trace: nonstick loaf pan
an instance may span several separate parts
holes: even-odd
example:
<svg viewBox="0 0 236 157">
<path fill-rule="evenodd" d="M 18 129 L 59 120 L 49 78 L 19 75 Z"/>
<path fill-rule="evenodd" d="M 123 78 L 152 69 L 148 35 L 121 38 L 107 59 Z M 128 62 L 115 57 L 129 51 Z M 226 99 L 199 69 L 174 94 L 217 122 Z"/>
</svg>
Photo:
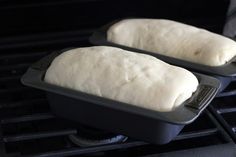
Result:
<svg viewBox="0 0 236 157">
<path fill-rule="evenodd" d="M 148 54 L 160 59 L 168 63 L 178 66 L 183 67 L 192 71 L 194 71 L 206 74 L 214 75 L 227 76 L 227 77 L 232 76 L 236 76 L 236 57 L 234 57 L 231 61 L 224 65 L 220 66 L 209 66 L 201 64 L 199 64 L 180 59 L 159 54 L 152 52 L 139 49 L 126 46 L 117 44 L 109 41 L 107 39 L 107 32 L 110 27 L 111 26 L 116 23 L 123 19 L 119 19 L 121 20 L 116 20 L 108 24 L 103 26 L 99 29 L 94 32 L 90 38 L 90 42 L 95 45 L 101 45 L 117 47 L 127 50 L 136 52 Z"/>
<path fill-rule="evenodd" d="M 46 91 L 49 102 L 52 110 L 56 115 L 72 121 L 84 124 L 93 127 L 111 132 L 125 135 L 137 139 L 157 144 L 165 144 L 172 140 L 181 130 L 185 125 L 194 121 L 207 106 L 214 97 L 219 89 L 220 83 L 217 79 L 205 75 L 194 73 L 197 77 L 199 81 L 199 85 L 196 92 L 192 96 L 191 98 L 184 102 L 181 106 L 170 112 L 160 112 L 146 109 L 132 105 L 96 96 L 70 89 L 61 87 L 44 82 L 44 76 L 50 64 L 56 56 L 65 51 L 64 49 L 63 51 L 53 53 L 45 57 L 31 66 L 23 76 L 21 80 L 23 84 Z"/>
</svg>

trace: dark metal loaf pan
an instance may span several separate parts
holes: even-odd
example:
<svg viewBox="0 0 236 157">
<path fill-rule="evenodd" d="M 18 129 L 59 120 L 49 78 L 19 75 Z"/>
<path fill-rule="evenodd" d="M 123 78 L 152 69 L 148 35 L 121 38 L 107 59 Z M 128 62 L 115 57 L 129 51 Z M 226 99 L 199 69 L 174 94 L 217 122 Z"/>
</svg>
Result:
<svg viewBox="0 0 236 157">
<path fill-rule="evenodd" d="M 170 112 L 160 112 L 146 109 L 112 100 L 92 95 L 69 89 L 46 83 L 43 79 L 46 71 L 52 61 L 60 52 L 55 52 L 48 56 L 47 56 L 31 66 L 21 79 L 23 84 L 46 91 L 53 112 L 57 115 L 61 117 L 97 128 L 124 135 L 152 143 L 159 144 L 165 144 L 172 140 L 181 130 L 186 124 L 193 122 L 206 107 L 215 96 L 220 85 L 219 81 L 216 79 L 205 75 L 194 73 L 197 77 L 200 83 L 197 90 L 190 99 L 185 102 L 178 108 Z"/>
<path fill-rule="evenodd" d="M 116 23 L 123 19 L 119 19 L 121 20 L 116 20 L 102 27 L 93 33 L 91 37 L 90 38 L 90 42 L 95 45 L 103 45 L 117 47 L 131 51 L 148 54 L 158 58 L 168 63 L 182 67 L 183 67 L 192 71 L 194 71 L 206 74 L 214 75 L 227 76 L 227 77 L 232 76 L 236 76 L 236 65 L 235 61 L 236 57 L 235 57 L 228 63 L 224 65 L 220 66 L 209 66 L 195 63 L 179 59 L 152 52 L 134 48 L 110 42 L 107 39 L 107 32 L 110 27 L 111 26 Z"/>
</svg>

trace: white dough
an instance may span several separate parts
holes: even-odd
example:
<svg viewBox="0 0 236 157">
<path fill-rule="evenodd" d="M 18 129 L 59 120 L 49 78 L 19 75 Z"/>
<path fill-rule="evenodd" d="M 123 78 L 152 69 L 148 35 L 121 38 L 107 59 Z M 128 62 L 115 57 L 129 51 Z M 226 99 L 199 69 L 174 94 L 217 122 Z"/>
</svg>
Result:
<svg viewBox="0 0 236 157">
<path fill-rule="evenodd" d="M 67 51 L 55 58 L 48 69 L 45 76 L 45 81 L 52 84 L 73 89 L 87 93 L 115 100 L 157 111 L 170 111 L 172 110 L 186 100 L 191 97 L 192 93 L 197 89 L 198 81 L 196 77 L 190 72 L 182 68 L 170 65 L 160 60 L 148 55 L 136 53 L 113 47 L 99 46 L 93 46 L 95 47 L 79 48 Z"/>
<path fill-rule="evenodd" d="M 159 19 L 127 19 L 119 22 L 111 26 L 107 32 L 107 40 L 118 44 L 140 49 L 150 51 L 156 53 L 197 63 L 212 66 L 219 66 L 224 64 L 231 60 L 236 54 L 236 42 L 230 39 L 220 35 L 210 32 L 206 30 L 169 20 Z"/>
</svg>

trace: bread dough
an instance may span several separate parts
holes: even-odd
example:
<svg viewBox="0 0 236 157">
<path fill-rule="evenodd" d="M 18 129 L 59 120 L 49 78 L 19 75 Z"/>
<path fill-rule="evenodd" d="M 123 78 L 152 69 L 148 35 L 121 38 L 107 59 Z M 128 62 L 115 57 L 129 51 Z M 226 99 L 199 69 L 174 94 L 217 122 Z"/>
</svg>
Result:
<svg viewBox="0 0 236 157">
<path fill-rule="evenodd" d="M 94 46 L 96 47 L 79 48 L 67 51 L 61 54 L 53 60 L 45 75 L 45 81 L 52 84 L 73 89 L 98 96 L 107 98 L 158 111 L 170 111 L 189 98 L 196 89 L 198 85 L 198 80 L 192 73 L 182 68 L 170 65 L 154 57 L 148 55 L 126 51 L 122 49 L 112 47 L 100 46 Z"/>
<path fill-rule="evenodd" d="M 156 53 L 197 63 L 212 66 L 218 66 L 223 65 L 232 59 L 236 54 L 236 42 L 230 39 L 220 35 L 210 32 L 206 30 L 169 20 L 159 19 L 127 19 L 119 22 L 111 26 L 107 32 L 107 40 L 118 44 L 123 45 Z"/>
</svg>

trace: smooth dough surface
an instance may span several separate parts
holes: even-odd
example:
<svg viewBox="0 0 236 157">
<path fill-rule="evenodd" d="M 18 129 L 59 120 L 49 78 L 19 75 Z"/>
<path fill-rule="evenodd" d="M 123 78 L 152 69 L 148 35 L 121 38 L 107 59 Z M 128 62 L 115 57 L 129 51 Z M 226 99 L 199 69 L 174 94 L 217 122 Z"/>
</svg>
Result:
<svg viewBox="0 0 236 157">
<path fill-rule="evenodd" d="M 191 97 L 192 93 L 197 89 L 198 81 L 196 77 L 190 72 L 182 68 L 170 65 L 160 60 L 148 55 L 136 53 L 113 47 L 99 46 L 93 46 L 95 47 L 79 48 L 67 51 L 55 58 L 48 69 L 45 76 L 45 81 L 52 84 L 73 89 L 87 93 L 115 100 L 157 111 L 170 111 L 172 110 L 186 100 Z"/>
<path fill-rule="evenodd" d="M 140 49 L 150 51 L 156 53 L 197 63 L 212 66 L 218 66 L 226 64 L 229 61 L 236 55 L 236 42 L 230 39 L 225 37 L 208 31 L 203 29 L 177 22 L 169 20 L 161 19 L 125 19 L 127 20 L 122 20 L 115 24 L 110 27 L 107 32 L 107 40 L 118 44 Z"/>
</svg>

